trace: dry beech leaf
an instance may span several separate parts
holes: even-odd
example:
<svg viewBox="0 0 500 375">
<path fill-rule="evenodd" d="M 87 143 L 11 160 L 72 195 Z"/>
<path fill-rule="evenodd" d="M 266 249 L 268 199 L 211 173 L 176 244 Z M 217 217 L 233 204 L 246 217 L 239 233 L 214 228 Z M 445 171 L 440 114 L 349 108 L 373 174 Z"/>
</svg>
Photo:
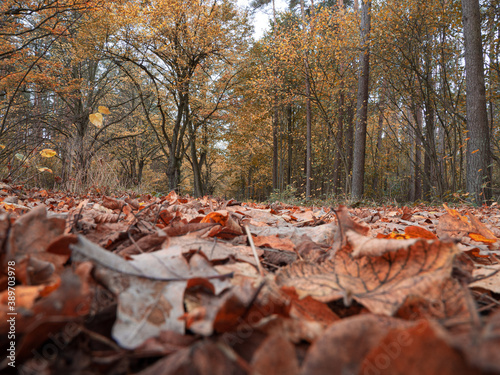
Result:
<svg viewBox="0 0 500 375">
<path fill-rule="evenodd" d="M 40 292 L 45 288 L 41 285 L 32 286 L 22 285 L 18 285 L 15 290 L 16 292 L 16 308 L 23 308 L 28 310 L 32 308 L 34 304 L 36 299 L 40 296 Z M 6 288 L 0 295 L 0 309 L 4 310 L 2 316 L 8 319 L 8 316 L 5 314 L 9 311 L 8 306 L 8 291 Z"/>
<path fill-rule="evenodd" d="M 341 227 L 344 234 L 350 230 L 359 234 L 364 235 L 368 235 L 370 230 L 368 226 L 359 223 L 355 221 L 351 218 L 347 209 L 345 205 L 339 205 L 338 209 L 336 212 L 339 222 L 339 226 Z"/>
<path fill-rule="evenodd" d="M 53 171 L 49 168 L 43 167 L 39 167 L 37 168 L 40 172 L 44 172 L 53 173 Z"/>
<path fill-rule="evenodd" d="M 126 204 L 123 200 L 120 200 L 105 196 L 103 198 L 102 206 L 112 210 L 118 209 L 118 210 L 123 208 Z"/>
<path fill-rule="evenodd" d="M 47 210 L 45 206 L 39 206 L 21 217 L 14 223 L 9 235 L 7 246 L 7 254 L 11 257 L 21 257 L 27 254 L 40 253 L 44 252 L 53 239 L 60 235 L 64 232 L 65 224 L 65 220 L 55 217 L 47 218 Z"/>
<path fill-rule="evenodd" d="M 252 235 L 263 236 L 278 236 L 281 238 L 289 238 L 296 247 L 306 239 L 306 238 L 320 245 L 324 245 L 331 246 L 334 242 L 334 238 L 338 232 L 338 228 L 333 222 L 328 224 L 321 225 L 314 227 L 302 227 L 298 228 L 288 224 L 278 227 L 270 227 L 266 226 L 258 227 L 253 225 L 249 225 L 249 228 Z"/>
<path fill-rule="evenodd" d="M 294 252 L 295 247 L 293 243 L 290 239 L 286 238 L 281 238 L 277 236 L 257 236 L 252 239 L 256 247 L 266 247 L 274 249 L 283 250 Z"/>
<path fill-rule="evenodd" d="M 409 226 L 405 228 L 405 234 L 409 236 L 411 238 L 422 238 L 431 240 L 438 239 L 438 237 L 434 234 L 426 229 L 418 226 Z"/>
<path fill-rule="evenodd" d="M 300 297 L 310 296 L 321 301 L 327 302 L 342 298 L 348 303 L 353 298 L 375 313 L 393 315 L 409 295 L 417 295 L 425 297 L 432 288 L 450 277 L 452 269 L 452 262 L 457 250 L 454 244 L 437 241 L 416 240 L 391 240 L 367 238 L 349 230 L 348 234 L 349 244 L 336 252 L 332 259 L 319 264 L 308 263 L 299 261 L 277 272 L 276 280 L 278 285 L 293 286 Z"/>
<path fill-rule="evenodd" d="M 476 268 L 472 274 L 474 278 L 481 277 L 483 278 L 472 283 L 468 286 L 470 287 L 486 289 L 495 293 L 500 293 L 500 264 L 496 264 L 498 265 L 494 265 L 482 268 Z"/>
<path fill-rule="evenodd" d="M 16 360 L 21 361 L 28 356 L 32 356 L 32 351 L 38 347 L 62 328 L 66 327 L 77 334 L 79 330 L 77 322 L 81 321 L 88 313 L 92 300 L 92 292 L 84 280 L 66 268 L 61 274 L 61 281 L 58 288 L 47 296 L 36 300 L 30 311 L 16 315 L 16 336 L 24 333 L 16 348 Z M 2 319 L 3 323 L 0 323 L 0 333 L 7 332 L 7 319 Z"/>
<path fill-rule="evenodd" d="M 480 330 L 471 332 L 466 336 L 459 337 L 456 341 L 457 345 L 462 349 L 469 362 L 478 368 L 484 370 L 484 373 L 490 374 L 491 373 L 500 373 L 500 356 L 498 356 L 500 344 L 500 310 L 497 309 L 495 313 L 488 317 L 487 322 Z"/>
<path fill-rule="evenodd" d="M 469 233 L 469 237 L 473 240 L 478 242 L 489 243 L 494 243 L 497 241 L 495 237 L 495 239 L 487 238 L 480 234 L 474 233 Z"/>
<path fill-rule="evenodd" d="M 254 354 L 252 360 L 251 364 L 253 368 L 253 373 L 257 374 L 276 375 L 286 374 L 293 375 L 297 375 L 299 372 L 299 366 L 294 345 L 284 337 L 278 334 L 272 334 L 266 338 Z"/>
<path fill-rule="evenodd" d="M 184 292 L 190 279 L 203 279 L 207 277 L 219 275 L 202 255 L 194 254 L 188 262 L 182 255 L 184 250 L 180 247 L 172 247 L 154 252 L 134 256 L 132 261 L 127 261 L 115 254 L 105 250 L 79 236 L 79 242 L 75 245 L 71 245 L 73 252 L 73 258 L 80 258 L 93 260 L 97 266 L 96 277 L 118 296 L 117 318 L 112 331 L 112 335 L 119 345 L 128 349 L 133 349 L 144 343 L 149 338 L 157 336 L 161 330 L 170 330 L 180 333 L 184 333 L 185 326 L 184 321 L 178 319 L 184 314 Z M 205 285 L 211 288 L 215 296 L 231 286 L 228 280 L 215 278 L 210 280 L 205 280 Z"/>
<path fill-rule="evenodd" d="M 97 224 L 102 223 L 116 223 L 118 222 L 119 216 L 118 214 L 110 213 L 102 213 L 104 214 L 100 214 L 95 217 L 94 220 Z"/>
<path fill-rule="evenodd" d="M 380 342 L 390 329 L 410 327 L 413 323 L 390 317 L 378 316 L 371 314 L 364 314 L 356 316 L 342 319 L 341 321 L 331 324 L 321 336 L 312 344 L 308 351 L 301 369 L 301 374 L 306 375 L 312 374 L 319 375 L 329 375 L 358 374 L 362 360 L 371 349 Z"/>
<path fill-rule="evenodd" d="M 187 374 L 229 374 L 242 375 L 250 373 L 248 368 L 243 369 L 235 359 L 235 355 L 230 348 L 222 344 L 216 343 L 212 341 L 202 341 L 188 348 L 182 349 L 168 356 L 164 357 L 149 367 L 142 371 L 137 373 L 137 375 L 164 375 Z"/>
<path fill-rule="evenodd" d="M 325 304 L 316 300 L 309 296 L 299 299 L 297 294 L 294 288 L 287 287 L 283 287 L 282 291 L 289 296 L 291 305 L 290 316 L 298 319 L 310 321 L 315 321 L 321 323 L 326 326 L 341 319 Z"/>
<path fill-rule="evenodd" d="M 439 218 L 438 226 L 436 230 L 439 237 L 443 237 L 447 236 L 460 239 L 464 236 L 469 235 L 473 240 L 477 240 L 482 242 L 493 243 L 497 241 L 496 236 L 478 219 L 473 214 L 468 214 L 467 217 L 459 214 L 456 210 L 450 209 L 445 205 L 444 205 L 448 213 Z M 487 241 L 481 241 L 482 237 Z"/>
<path fill-rule="evenodd" d="M 431 326 L 429 322 L 424 320 L 414 326 L 406 328 L 397 328 L 390 331 L 366 356 L 361 365 L 360 374 L 375 374 L 382 373 L 388 375 L 406 374 L 413 375 L 439 374 L 444 375 L 480 375 L 479 371 L 472 368 L 468 365 L 460 352 L 450 346 L 435 330 L 442 331 L 437 325 Z"/>
<path fill-rule="evenodd" d="M 184 253 L 191 252 L 202 251 L 210 261 L 218 261 L 233 258 L 249 263 L 256 266 L 252 251 L 249 246 L 233 246 L 228 243 L 222 242 L 218 242 L 213 239 L 209 239 L 199 238 L 195 236 L 184 236 L 182 237 L 174 237 L 169 239 L 168 246 L 181 246 Z M 258 255 L 262 255 L 263 250 L 257 249 Z M 169 235 L 171 234 L 167 231 Z"/>
<path fill-rule="evenodd" d="M 212 212 L 205 216 L 201 221 L 201 223 L 216 223 L 225 226 L 227 222 L 229 216 L 227 211 L 222 211 L 218 212 Z"/>
</svg>

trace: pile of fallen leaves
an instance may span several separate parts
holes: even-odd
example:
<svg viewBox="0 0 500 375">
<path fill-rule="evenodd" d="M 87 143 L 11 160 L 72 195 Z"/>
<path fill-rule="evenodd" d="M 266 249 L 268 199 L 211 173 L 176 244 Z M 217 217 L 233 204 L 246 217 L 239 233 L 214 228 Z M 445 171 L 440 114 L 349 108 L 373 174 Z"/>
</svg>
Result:
<svg viewBox="0 0 500 375">
<path fill-rule="evenodd" d="M 75 196 L 3 185 L 0 194 L 0 228 L 1 254 L 0 341 L 4 354 L 15 343 L 15 370 L 9 357 L 0 364 L 2 373 L 14 371 L 24 374 L 435 374 L 500 373 L 500 292 L 499 209 L 494 207 L 451 209 L 420 206 L 409 208 L 382 207 L 377 209 L 307 208 L 275 204 L 268 206 L 205 198 L 200 199 L 182 198 L 173 193 L 161 198 L 146 196 L 137 197 Z M 8 280 L 15 263 L 15 305 L 14 310 Z M 11 312 L 15 311 L 15 340 L 9 340 Z"/>
</svg>

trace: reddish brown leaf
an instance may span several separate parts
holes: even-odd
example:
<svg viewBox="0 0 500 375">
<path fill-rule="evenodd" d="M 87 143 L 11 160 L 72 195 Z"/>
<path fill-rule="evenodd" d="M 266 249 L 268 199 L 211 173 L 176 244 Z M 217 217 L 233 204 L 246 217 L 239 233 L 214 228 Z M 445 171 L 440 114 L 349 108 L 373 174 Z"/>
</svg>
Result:
<svg viewBox="0 0 500 375">
<path fill-rule="evenodd" d="M 30 253 L 39 253 L 44 252 L 48 246 L 53 240 L 64 232 L 65 226 L 65 220 L 55 217 L 47 218 L 47 210 L 45 206 L 40 206 L 19 218 L 13 225 L 9 235 L 7 247 L 7 253 L 9 258 L 15 257 L 19 259 Z"/>
<path fill-rule="evenodd" d="M 317 339 L 311 346 L 307 354 L 301 369 L 301 374 L 329 375 L 358 374 L 363 359 L 375 345 L 377 345 L 390 329 L 407 327 L 412 325 L 412 323 L 389 317 L 377 316 L 370 314 L 346 318 L 329 326 L 322 336 Z"/>
<path fill-rule="evenodd" d="M 103 206 L 109 209 L 113 210 L 117 209 L 118 210 L 122 209 L 125 205 L 126 203 L 122 200 L 120 200 L 105 196 L 103 196 L 103 200 L 102 205 Z"/>
<path fill-rule="evenodd" d="M 251 364 L 253 368 L 254 373 L 258 374 L 275 375 L 295 375 L 299 373 L 299 366 L 294 347 L 291 343 L 280 335 L 276 334 L 268 336 L 254 354 Z"/>
<path fill-rule="evenodd" d="M 294 244 L 290 239 L 286 238 L 280 238 L 277 236 L 257 236 L 252 238 L 256 247 L 267 247 L 275 249 L 291 251 L 294 252 L 295 248 Z"/>
<path fill-rule="evenodd" d="M 461 353 L 450 347 L 433 329 L 441 330 L 437 327 L 433 328 L 428 321 L 421 321 L 416 326 L 405 328 L 397 328 L 392 330 L 367 354 L 362 363 L 360 371 L 361 374 L 381 374 L 394 375 L 398 374 L 419 375 L 433 374 L 454 375 L 479 374 L 480 372 L 470 367 L 464 359 Z"/>
<path fill-rule="evenodd" d="M 409 295 L 429 296 L 431 290 L 451 276 L 452 261 L 457 251 L 454 245 L 437 241 L 429 242 L 422 240 L 405 240 L 399 241 L 379 239 L 369 239 L 349 230 L 348 235 L 350 244 L 337 251 L 333 259 L 320 264 L 313 264 L 305 262 L 297 262 L 277 272 L 276 280 L 279 285 L 293 286 L 301 297 L 309 295 L 321 301 L 331 301 L 342 298 L 349 305 L 351 297 L 376 313 L 392 315 Z"/>
<path fill-rule="evenodd" d="M 409 236 L 409 238 L 422 238 L 431 240 L 438 239 L 436 235 L 429 231 L 424 228 L 417 226 L 409 226 L 405 228 L 405 234 Z"/>
<path fill-rule="evenodd" d="M 205 375 L 212 374 L 226 374 L 243 375 L 247 374 L 249 369 L 247 364 L 239 362 L 230 348 L 218 344 L 211 341 L 205 341 L 197 344 L 192 347 L 180 350 L 175 353 L 161 359 L 151 366 L 144 370 L 136 374 L 139 375 L 166 375 L 189 374 L 201 374 Z"/>
</svg>

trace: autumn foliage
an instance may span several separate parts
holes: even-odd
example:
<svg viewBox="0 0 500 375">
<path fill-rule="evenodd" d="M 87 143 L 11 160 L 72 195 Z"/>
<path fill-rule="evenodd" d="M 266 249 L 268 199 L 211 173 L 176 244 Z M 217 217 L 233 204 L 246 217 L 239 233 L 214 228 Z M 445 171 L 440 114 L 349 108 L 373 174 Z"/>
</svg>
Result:
<svg viewBox="0 0 500 375">
<path fill-rule="evenodd" d="M 193 199 L 172 193 L 159 198 L 148 196 L 69 196 L 54 192 L 2 185 L 0 229 L 2 242 L 1 344 L 6 351 L 14 341 L 16 368 L 22 373 L 129 373 L 152 374 L 205 373 L 327 374 L 336 373 L 447 374 L 500 373 L 498 329 L 498 221 L 499 213 L 496 207 L 472 210 L 418 206 L 411 208 L 382 207 L 378 209 L 304 208 L 279 204 L 268 206 L 207 198 Z M 8 340 L 11 312 L 15 312 L 15 340 Z M 8 358 L 1 363 L 3 373 L 12 370 Z"/>
</svg>

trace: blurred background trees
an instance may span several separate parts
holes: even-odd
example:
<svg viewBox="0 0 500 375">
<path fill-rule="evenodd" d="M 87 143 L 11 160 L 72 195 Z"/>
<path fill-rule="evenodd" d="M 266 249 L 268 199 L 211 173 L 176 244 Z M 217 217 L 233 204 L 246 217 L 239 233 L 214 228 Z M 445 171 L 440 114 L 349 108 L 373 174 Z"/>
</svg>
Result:
<svg viewBox="0 0 500 375">
<path fill-rule="evenodd" d="M 292 199 L 369 198 L 408 201 L 475 198 L 476 203 L 499 196 L 499 93 L 500 5 L 498 0 L 479 1 L 479 27 L 483 64 L 486 119 L 480 120 L 487 131 L 477 135 L 468 116 L 465 71 L 467 58 L 461 0 L 364 1 L 290 1 L 285 11 L 274 10 L 267 32 L 258 40 L 252 39 L 251 15 L 255 7 L 273 7 L 272 1 L 255 1 L 249 9 L 240 8 L 235 1 L 140 0 L 92 1 L 70 0 L 5 0 L 0 6 L 0 175 L 4 180 L 80 191 L 130 188 L 163 192 L 172 190 L 197 196 L 212 194 L 262 201 L 271 197 Z M 44 149 L 56 150 L 56 156 L 44 159 L 39 152 Z M 360 97 L 358 87 L 362 77 L 369 94 Z M 363 61 L 369 49 L 369 72 Z M 371 19 L 369 31 L 362 18 Z"/>
</svg>

